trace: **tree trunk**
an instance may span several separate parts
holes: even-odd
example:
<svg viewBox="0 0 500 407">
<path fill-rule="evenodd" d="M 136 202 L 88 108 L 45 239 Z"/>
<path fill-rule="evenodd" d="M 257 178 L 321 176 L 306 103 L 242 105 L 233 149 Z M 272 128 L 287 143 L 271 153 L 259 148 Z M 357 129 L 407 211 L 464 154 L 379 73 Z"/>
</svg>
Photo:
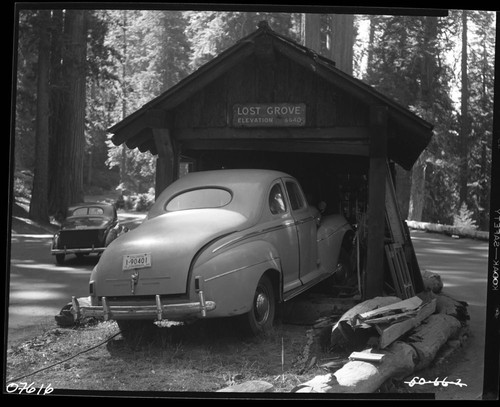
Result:
<svg viewBox="0 0 500 407">
<path fill-rule="evenodd" d="M 426 168 L 424 159 L 421 155 L 412 169 L 411 178 L 412 176 L 411 193 L 409 207 L 408 219 L 418 221 L 422 221 L 422 216 L 424 204 L 425 196 L 425 172 Z"/>
<path fill-rule="evenodd" d="M 468 150 L 467 141 L 469 133 L 468 102 L 469 97 L 468 84 L 467 59 L 467 11 L 463 9 L 462 16 L 462 49 L 461 72 L 461 117 L 460 140 L 459 175 L 459 209 L 463 203 L 466 202 L 467 196 L 468 165 Z"/>
<path fill-rule="evenodd" d="M 40 25 L 37 78 L 37 102 L 35 166 L 32 195 L 30 204 L 29 215 L 30 219 L 45 223 L 49 223 L 48 210 L 48 199 L 49 135 L 49 64 L 50 55 L 49 32 L 50 11 L 46 10 L 40 12 Z"/>
<path fill-rule="evenodd" d="M 319 54 L 321 53 L 321 18 L 320 14 L 314 14 L 306 13 L 304 16 L 304 41 L 305 47 L 309 48 Z"/>
<path fill-rule="evenodd" d="M 66 210 L 67 206 L 83 200 L 83 174 L 84 146 L 85 140 L 84 131 L 86 73 L 85 67 L 86 53 L 86 10 L 66 10 L 66 21 L 68 45 L 64 50 L 63 69 L 63 76 L 66 80 L 65 85 L 65 102 L 60 124 L 60 132 L 61 136 L 58 140 L 59 165 L 57 189 L 55 193 L 55 204 L 57 212 Z"/>
<path fill-rule="evenodd" d="M 50 59 L 50 103 L 49 134 L 49 214 L 55 214 L 57 211 L 57 198 L 60 180 L 59 179 L 63 171 L 63 154 L 60 150 L 64 136 L 61 133 L 61 118 L 63 114 L 63 108 L 65 105 L 65 99 L 64 84 L 62 72 L 63 47 L 66 34 L 64 32 L 64 16 L 62 10 L 53 10 L 51 20 Z"/>
<path fill-rule="evenodd" d="M 367 61 L 366 76 L 369 78 L 373 70 L 373 54 L 375 35 L 376 16 L 370 16 L 369 19 L 370 23 L 369 34 L 369 40 L 367 50 Z"/>
<path fill-rule="evenodd" d="M 335 14 L 332 19 L 332 28 L 331 26 L 332 37 L 330 53 L 330 57 L 335 63 L 337 68 L 350 75 L 353 73 L 353 56 L 354 34 L 354 15 L 344 14 L 339 15 Z"/>
<path fill-rule="evenodd" d="M 411 192 L 411 171 L 407 171 L 398 165 L 396 163 L 396 172 L 395 181 L 396 185 L 395 187 L 398 204 L 401 214 L 402 220 L 408 219 L 410 198 Z"/>
</svg>

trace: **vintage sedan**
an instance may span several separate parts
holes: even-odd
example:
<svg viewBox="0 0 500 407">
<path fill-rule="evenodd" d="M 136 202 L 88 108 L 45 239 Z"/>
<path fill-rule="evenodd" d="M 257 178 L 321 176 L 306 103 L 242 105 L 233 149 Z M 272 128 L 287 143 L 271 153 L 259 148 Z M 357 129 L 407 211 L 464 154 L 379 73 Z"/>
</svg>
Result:
<svg viewBox="0 0 500 407">
<path fill-rule="evenodd" d="M 101 254 L 110 243 L 122 232 L 126 230 L 119 222 L 115 207 L 111 204 L 91 202 L 86 202 L 70 206 L 67 210 L 60 229 L 53 237 L 51 250 L 51 254 L 55 256 L 57 264 L 63 264 L 66 255 L 73 254 L 79 257 L 93 253 Z"/>
<path fill-rule="evenodd" d="M 141 225 L 114 241 L 102 255 L 90 276 L 90 297 L 80 302 L 73 296 L 73 312 L 76 317 L 100 317 L 116 320 L 124 335 L 144 328 L 144 322 L 151 325 L 155 321 L 186 321 L 198 318 L 235 317 L 250 334 L 258 334 L 267 330 L 273 325 L 277 303 L 288 300 L 338 273 L 344 274 L 349 266 L 348 252 L 352 246 L 353 231 L 345 218 L 338 214 L 321 216 L 320 210 L 308 205 L 301 187 L 295 178 L 283 172 L 267 170 L 226 170 L 192 172 L 171 184 L 160 194 Z"/>
</svg>

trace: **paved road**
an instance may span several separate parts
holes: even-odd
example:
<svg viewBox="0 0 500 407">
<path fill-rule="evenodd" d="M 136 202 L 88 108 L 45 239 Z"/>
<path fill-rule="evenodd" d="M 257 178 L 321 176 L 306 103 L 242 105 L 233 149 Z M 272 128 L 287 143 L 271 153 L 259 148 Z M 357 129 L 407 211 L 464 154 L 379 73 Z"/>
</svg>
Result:
<svg viewBox="0 0 500 407">
<path fill-rule="evenodd" d="M 58 267 L 55 263 L 55 259 L 50 253 L 52 234 L 19 234 L 13 233 L 11 238 L 10 285 L 8 316 L 8 347 L 33 337 L 44 330 L 48 326 L 53 326 L 55 322 L 54 317 L 64 305 L 71 301 L 71 296 L 84 297 L 88 295 L 88 282 L 92 268 L 97 264 L 98 256 L 92 254 L 79 260 L 74 256 L 67 256 L 64 265 Z M 131 229 L 137 226 L 144 215 L 125 214 L 119 214 L 120 222 Z"/>
<path fill-rule="evenodd" d="M 427 384 L 429 393 L 437 391 L 436 398 L 443 399 L 479 399 L 482 393 L 484 361 L 485 327 L 487 284 L 488 242 L 469 239 L 455 239 L 446 235 L 429 233 L 421 231 L 412 231 L 412 238 L 420 268 L 440 275 L 444 284 L 443 292 L 457 300 L 468 302 L 470 336 L 465 347 L 452 357 L 456 364 L 450 366 L 446 373 L 449 381 L 455 381 L 458 377 L 467 387 L 450 386 L 437 388 Z M 425 377 L 426 380 L 434 380 L 436 377 Z"/>
<path fill-rule="evenodd" d="M 8 346 L 33 337 L 45 327 L 54 325 L 54 317 L 65 304 L 70 301 L 71 295 L 88 296 L 88 281 L 91 270 L 97 261 L 97 256 L 88 256 L 83 261 L 69 256 L 64 266 L 56 266 L 50 252 L 51 235 L 17 235 L 12 236 L 10 282 Z M 472 399 L 480 395 L 482 387 L 482 375 L 484 356 L 484 340 L 488 247 L 488 243 L 469 239 L 454 239 L 444 235 L 427 233 L 420 231 L 412 231 L 412 238 L 421 269 L 439 274 L 444 282 L 444 292 L 458 300 L 465 301 L 469 304 L 470 322 L 472 336 L 463 354 L 463 363 L 449 372 L 449 378 L 460 378 L 467 388 L 457 389 L 452 386 L 438 389 L 442 398 L 450 397 L 451 392 L 455 392 L 453 397 Z"/>
</svg>

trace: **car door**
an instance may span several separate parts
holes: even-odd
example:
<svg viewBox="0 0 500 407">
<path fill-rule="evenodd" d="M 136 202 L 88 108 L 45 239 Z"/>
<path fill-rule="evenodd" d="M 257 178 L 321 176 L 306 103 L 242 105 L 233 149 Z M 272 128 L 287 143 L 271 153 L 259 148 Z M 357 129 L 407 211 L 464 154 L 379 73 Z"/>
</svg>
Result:
<svg viewBox="0 0 500 407">
<path fill-rule="evenodd" d="M 283 292 L 287 293 L 301 286 L 302 283 L 299 277 L 299 246 L 295 223 L 291 216 L 288 202 L 284 190 L 284 186 L 280 180 L 276 180 L 271 186 L 268 195 L 267 209 L 270 216 L 270 221 L 266 230 L 268 231 L 267 238 L 277 249 L 280 254 L 280 259 L 282 271 L 283 285 Z"/>
<path fill-rule="evenodd" d="M 302 284 L 306 284 L 318 277 L 320 273 L 319 269 L 317 245 L 317 227 L 315 213 L 309 206 L 306 201 L 304 194 L 299 185 L 295 180 L 290 178 L 284 180 L 288 197 L 290 204 L 291 213 L 296 227 L 298 237 L 299 249 L 299 273 Z"/>
</svg>

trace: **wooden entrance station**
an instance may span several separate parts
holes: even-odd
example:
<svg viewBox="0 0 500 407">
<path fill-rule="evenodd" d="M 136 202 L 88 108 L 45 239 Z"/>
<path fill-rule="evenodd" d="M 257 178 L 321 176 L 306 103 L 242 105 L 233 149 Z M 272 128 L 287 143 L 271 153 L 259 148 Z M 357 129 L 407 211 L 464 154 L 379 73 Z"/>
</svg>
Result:
<svg viewBox="0 0 500 407">
<path fill-rule="evenodd" d="M 157 195 L 186 170 L 194 171 L 224 168 L 265 168 L 282 170 L 296 177 L 315 201 L 322 200 L 327 203 L 327 210 L 341 212 L 354 224 L 359 221 L 359 213 L 366 219 L 366 249 L 363 255 L 363 290 L 365 299 L 383 295 L 385 275 L 387 268 L 386 245 L 389 233 L 392 252 L 402 253 L 410 272 L 412 289 L 419 291 L 419 272 L 405 229 L 386 183 L 394 162 L 409 171 L 432 137 L 432 126 L 371 87 L 336 68 L 334 62 L 275 32 L 263 21 L 257 30 L 220 54 L 192 74 L 109 129 L 113 143 L 157 155 L 156 190 Z"/>
</svg>

